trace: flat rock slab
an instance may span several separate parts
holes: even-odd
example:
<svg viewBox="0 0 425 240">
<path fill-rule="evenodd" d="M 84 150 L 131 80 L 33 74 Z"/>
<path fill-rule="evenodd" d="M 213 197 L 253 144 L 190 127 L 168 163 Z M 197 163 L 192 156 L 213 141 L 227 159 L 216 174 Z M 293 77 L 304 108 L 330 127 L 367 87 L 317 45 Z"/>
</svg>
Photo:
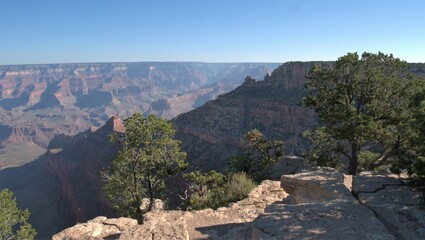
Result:
<svg viewBox="0 0 425 240">
<path fill-rule="evenodd" d="M 265 209 L 265 213 L 261 214 L 253 223 L 253 239 L 357 239 L 396 239 L 387 230 L 385 226 L 375 215 L 369 208 L 359 202 L 350 192 L 344 184 L 344 175 L 332 169 L 324 168 L 320 168 L 315 171 L 310 171 L 292 175 L 284 175 L 281 179 L 281 184 L 284 190 L 291 195 L 285 200 L 280 202 L 276 202 Z M 292 198 L 292 201 L 286 200 Z"/>
<path fill-rule="evenodd" d="M 92 240 L 111 239 L 118 239 L 121 233 L 125 230 L 134 226 L 137 226 L 137 220 L 128 218 L 120 218 L 108 219 L 102 215 L 101 217 L 97 217 L 91 220 L 86 223 L 81 223 L 74 226 L 66 229 L 52 237 L 53 240 L 73 240 L 88 239 Z"/>
<path fill-rule="evenodd" d="M 274 204 L 266 209 L 266 213 L 259 216 L 253 223 L 253 239 L 350 239 L 354 240 L 363 239 L 395 239 L 386 229 L 383 223 L 376 218 L 373 212 L 363 205 L 359 203 L 354 199 L 345 198 L 325 203 L 307 203 L 291 205 L 285 204 Z"/>
<path fill-rule="evenodd" d="M 367 176 L 353 176 L 352 189 L 353 193 L 357 195 L 359 193 L 371 193 L 376 192 L 382 189 L 386 186 L 398 186 L 403 185 L 403 183 L 397 179 L 380 175 L 377 176 L 371 175 Z"/>
<path fill-rule="evenodd" d="M 425 212 L 423 202 L 424 198 L 422 194 L 408 186 L 394 177 L 378 176 L 368 175 L 370 176 L 353 176 L 353 193 L 358 199 L 362 203 L 370 209 L 386 226 L 389 232 L 398 239 L 425 239 Z"/>
</svg>

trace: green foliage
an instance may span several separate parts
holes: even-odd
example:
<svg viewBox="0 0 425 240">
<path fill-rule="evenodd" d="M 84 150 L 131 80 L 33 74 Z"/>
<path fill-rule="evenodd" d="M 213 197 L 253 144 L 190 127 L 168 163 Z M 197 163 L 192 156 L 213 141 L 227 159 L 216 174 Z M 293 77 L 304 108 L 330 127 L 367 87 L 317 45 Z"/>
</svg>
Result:
<svg viewBox="0 0 425 240">
<path fill-rule="evenodd" d="M 375 170 L 374 168 L 374 164 L 375 160 L 379 157 L 379 154 L 378 153 L 365 150 L 365 151 L 360 152 L 358 158 L 358 171 Z"/>
<path fill-rule="evenodd" d="M 423 84 L 418 91 L 418 93 L 412 97 L 411 102 L 411 106 L 413 110 L 413 118 L 410 122 L 412 127 L 411 132 L 411 136 L 409 144 L 410 148 L 405 151 L 400 153 L 403 157 L 393 168 L 394 172 L 398 172 L 406 168 L 410 174 L 414 173 L 417 177 L 421 178 L 425 178 L 425 112 L 425 87 Z"/>
<path fill-rule="evenodd" d="M 3 189 L 0 193 L 0 240 L 17 239 L 34 239 L 36 232 L 28 222 L 29 217 L 30 213 L 28 209 L 22 210 L 18 209 L 16 202 L 16 198 L 14 197 L 12 192 L 7 189 Z"/>
<path fill-rule="evenodd" d="M 187 187 L 186 197 L 183 208 L 188 209 L 197 209 L 212 208 L 211 204 L 215 204 L 213 201 L 214 195 L 213 191 L 216 191 L 223 188 L 227 181 L 227 177 L 224 175 L 213 170 L 207 173 L 202 173 L 198 171 L 191 172 L 184 175 L 186 181 Z"/>
<path fill-rule="evenodd" d="M 111 163 L 109 171 L 102 172 L 106 180 L 104 190 L 108 197 L 114 203 L 114 207 L 118 214 L 128 217 L 132 217 L 141 220 L 142 218 L 142 213 L 139 207 L 143 198 L 150 198 L 150 204 L 149 211 L 152 207 L 153 199 L 164 199 L 165 179 L 170 176 L 174 175 L 183 170 L 188 166 L 185 162 L 186 154 L 180 150 L 179 145 L 181 143 L 173 138 L 175 132 L 168 122 L 151 114 L 145 119 L 141 114 L 137 113 L 124 120 L 126 131 L 124 135 L 111 135 L 111 141 L 117 141 L 122 145 L 122 149 L 118 152 L 115 158 Z"/>
<path fill-rule="evenodd" d="M 267 141 L 260 131 L 256 129 L 251 129 L 244 137 L 244 142 L 249 146 L 248 150 L 243 153 L 233 157 L 229 159 L 229 165 L 237 171 L 235 172 L 245 172 L 252 178 L 257 182 L 264 180 L 268 169 L 279 161 L 283 154 L 283 141 Z"/>
<path fill-rule="evenodd" d="M 337 162 L 348 163 L 348 174 L 356 174 L 360 157 L 363 156 L 367 168 L 375 168 L 379 166 L 396 163 L 399 159 L 399 152 L 406 152 L 409 140 L 412 135 L 411 121 L 413 112 L 409 104 L 411 97 L 416 94 L 418 86 L 422 84 L 410 71 L 406 63 L 390 55 L 365 53 L 360 57 L 354 52 L 339 58 L 334 67 L 323 68 L 319 65 L 314 65 L 307 77 L 306 88 L 309 94 L 300 102 L 305 106 L 313 107 L 320 119 L 321 126 L 306 134 L 313 143 L 313 149 L 306 155 L 309 159 L 321 165 L 338 165 Z M 360 155 L 365 151 L 370 151 L 366 155 Z"/>
<path fill-rule="evenodd" d="M 256 185 L 254 181 L 244 172 L 239 172 L 232 175 L 231 176 L 229 181 L 226 185 L 225 192 L 226 193 L 225 197 L 229 203 L 231 202 L 235 202 L 243 199 L 248 196 L 248 195 L 252 189 L 256 187 Z"/>
<path fill-rule="evenodd" d="M 315 145 L 310 151 L 306 157 L 320 166 L 326 166 L 334 168 L 339 170 L 343 168 L 343 164 L 342 163 L 339 155 L 337 152 L 332 150 L 341 148 L 340 143 L 334 139 L 328 134 L 326 133 L 326 129 L 323 127 L 317 127 L 314 131 L 308 132 L 303 133 L 304 137 L 312 141 Z"/>
<path fill-rule="evenodd" d="M 243 172 L 233 174 L 229 177 L 211 170 L 210 172 L 203 174 L 197 172 L 193 172 L 187 175 L 186 176 L 190 190 L 189 197 L 186 202 L 185 208 L 196 210 L 208 208 L 216 209 L 220 207 L 226 206 L 230 203 L 238 201 L 246 197 L 252 189 L 257 185 Z"/>
</svg>

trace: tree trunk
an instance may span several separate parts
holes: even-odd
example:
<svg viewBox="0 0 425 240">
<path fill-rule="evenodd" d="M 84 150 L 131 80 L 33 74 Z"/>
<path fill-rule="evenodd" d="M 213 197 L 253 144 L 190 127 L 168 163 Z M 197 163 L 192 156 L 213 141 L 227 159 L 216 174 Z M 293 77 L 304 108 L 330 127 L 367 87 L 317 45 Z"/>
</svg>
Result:
<svg viewBox="0 0 425 240">
<path fill-rule="evenodd" d="M 153 210 L 154 198 L 153 190 L 152 181 L 149 180 L 148 185 L 149 200 L 150 200 L 148 211 L 152 211 Z"/>
<path fill-rule="evenodd" d="M 358 160 L 359 148 L 356 144 L 352 144 L 351 149 L 352 153 L 351 154 L 351 158 L 349 162 L 348 173 L 348 174 L 352 175 L 356 175 L 357 169 Z"/>
<path fill-rule="evenodd" d="M 138 222 L 138 224 L 143 224 L 143 213 L 140 208 L 140 204 L 138 204 L 138 207 L 137 205 L 135 216 L 136 214 L 136 219 Z"/>
</svg>

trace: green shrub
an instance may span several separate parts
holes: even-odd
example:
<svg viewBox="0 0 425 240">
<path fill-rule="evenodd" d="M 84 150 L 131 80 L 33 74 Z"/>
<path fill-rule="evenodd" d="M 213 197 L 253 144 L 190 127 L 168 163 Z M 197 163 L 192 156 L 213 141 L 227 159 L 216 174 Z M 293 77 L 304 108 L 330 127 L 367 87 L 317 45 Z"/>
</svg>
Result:
<svg viewBox="0 0 425 240">
<path fill-rule="evenodd" d="M 270 141 L 265 138 L 261 132 L 256 129 L 252 129 L 244 136 L 243 141 L 247 144 L 248 148 L 246 151 L 239 154 L 230 158 L 229 159 L 229 165 L 233 172 L 245 172 L 254 180 L 258 183 L 265 179 L 268 174 L 268 170 L 280 160 L 283 155 L 283 141 Z"/>
<path fill-rule="evenodd" d="M 226 198 L 228 203 L 238 201 L 243 199 L 248 196 L 248 195 L 252 189 L 256 187 L 256 185 L 252 179 L 244 172 L 240 172 L 232 175 L 229 181 L 226 185 L 225 193 L 226 193 L 225 199 Z"/>
<path fill-rule="evenodd" d="M 217 208 L 226 206 L 230 203 L 241 200 L 246 197 L 252 189 L 256 186 L 254 182 L 246 173 L 242 172 L 236 173 L 226 178 L 221 178 L 225 176 L 214 171 L 201 175 L 199 172 L 191 173 L 192 181 L 194 176 L 198 176 L 192 183 L 192 189 L 194 189 L 185 203 L 186 204 L 185 208 L 196 210 L 208 208 L 217 209 Z M 200 187 L 200 182 L 205 183 L 204 179 L 214 179 L 207 184 Z M 215 176 L 212 178 L 207 176 Z"/>
<path fill-rule="evenodd" d="M 368 151 L 365 151 L 360 153 L 358 157 L 358 163 L 357 172 L 365 171 L 370 170 L 374 170 L 373 166 L 377 158 L 378 159 L 380 154 Z"/>
<path fill-rule="evenodd" d="M 212 208 L 214 204 L 215 200 L 215 196 L 219 194 L 218 191 L 223 188 L 227 181 L 227 177 L 224 175 L 213 170 L 207 173 L 202 173 L 198 171 L 191 172 L 185 175 L 184 177 L 187 183 L 187 188 L 186 192 L 187 196 L 185 196 L 182 208 L 185 209 L 193 209 L 195 210 L 207 208 Z"/>
</svg>

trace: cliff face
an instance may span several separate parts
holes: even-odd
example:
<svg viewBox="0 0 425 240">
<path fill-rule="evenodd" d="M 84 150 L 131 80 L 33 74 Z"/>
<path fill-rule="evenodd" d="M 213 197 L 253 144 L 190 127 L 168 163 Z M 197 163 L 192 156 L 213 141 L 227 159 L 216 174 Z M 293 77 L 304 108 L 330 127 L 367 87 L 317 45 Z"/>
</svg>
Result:
<svg viewBox="0 0 425 240">
<path fill-rule="evenodd" d="M 194 110 L 180 115 L 171 121 L 177 130 L 177 136 L 183 143 L 183 148 L 188 154 L 189 161 L 204 170 L 221 169 L 226 163 L 227 159 L 243 148 L 242 137 L 250 130 L 255 128 L 262 132 L 268 139 L 280 139 L 285 141 L 285 150 L 287 155 L 303 155 L 308 147 L 306 140 L 301 136 L 303 132 L 313 127 L 318 122 L 315 113 L 310 109 L 298 106 L 298 102 L 306 95 L 304 87 L 307 75 L 314 62 L 289 62 L 280 66 L 269 75 L 265 76 L 263 81 L 257 81 L 252 78 L 246 78 L 245 82 L 234 90 L 217 98 Z M 410 64 L 412 72 L 419 76 L 425 76 L 425 64 Z M 317 62 L 324 67 L 330 67 L 334 62 Z"/>
<path fill-rule="evenodd" d="M 277 64 L 247 63 L 225 63 L 221 64 L 199 63 L 160 63 L 114 63 L 70 64 L 0 66 L 0 144 L 4 145 L 32 142 L 46 149 L 50 140 L 56 135 L 74 135 L 92 126 L 101 126 L 111 115 L 119 115 L 124 118 L 136 112 L 151 113 L 170 118 L 201 105 L 205 102 L 214 98 L 218 95 L 233 89 L 248 75 L 262 76 L 277 66 Z M 161 102 L 169 103 L 166 108 L 162 107 Z"/>
<path fill-rule="evenodd" d="M 44 239 L 49 237 L 54 233 L 79 222 L 86 221 L 100 214 L 112 217 L 112 209 L 106 199 L 102 190 L 102 184 L 99 171 L 108 166 L 117 151 L 117 146 L 108 142 L 108 135 L 114 132 L 124 132 L 124 127 L 118 117 L 112 117 L 104 126 L 98 129 L 90 129 L 77 135 L 75 139 L 64 142 L 56 143 L 62 150 L 56 153 L 48 152 L 36 160 L 21 167 L 4 169 L 0 171 L 0 189 L 7 187 L 13 191 L 21 208 L 28 208 L 31 213 L 30 221 L 37 230 L 39 238 Z"/>
<path fill-rule="evenodd" d="M 300 155 L 305 149 L 306 145 L 300 136 L 302 132 L 315 124 L 316 120 L 314 112 L 306 108 L 297 106 L 298 101 L 305 95 L 304 88 L 305 77 L 313 63 L 309 62 L 292 62 L 284 64 L 265 77 L 265 81 L 257 81 L 251 78 L 247 78 L 244 83 L 233 91 L 220 96 L 215 100 L 208 102 L 203 106 L 190 112 L 177 116 L 172 122 L 178 133 L 177 137 L 183 142 L 183 149 L 187 150 L 189 161 L 206 170 L 219 169 L 224 166 L 227 159 L 243 147 L 241 139 L 249 130 L 255 128 L 259 130 L 269 139 L 284 139 L 286 146 L 287 154 Z M 331 63 L 321 63 L 326 66 Z"/>
</svg>

